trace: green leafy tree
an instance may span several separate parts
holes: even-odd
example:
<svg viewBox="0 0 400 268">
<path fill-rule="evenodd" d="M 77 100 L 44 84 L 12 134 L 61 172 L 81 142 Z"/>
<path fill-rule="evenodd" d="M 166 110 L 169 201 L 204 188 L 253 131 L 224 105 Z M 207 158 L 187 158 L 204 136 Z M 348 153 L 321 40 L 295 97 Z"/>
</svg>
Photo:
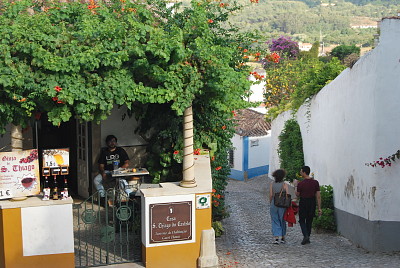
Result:
<svg viewBox="0 0 400 268">
<path fill-rule="evenodd" d="M 331 50 L 331 55 L 335 57 L 336 57 L 342 61 L 348 56 L 351 54 L 355 54 L 359 56 L 360 54 L 360 48 L 355 46 L 356 45 L 340 45 Z"/>
<path fill-rule="evenodd" d="M 230 169 L 226 155 L 230 145 L 230 138 L 233 134 L 232 111 L 249 105 L 242 99 L 247 96 L 250 83 L 247 79 L 249 71 L 245 64 L 246 58 L 242 47 L 247 47 L 252 41 L 244 34 L 237 34 L 237 30 L 221 25 L 230 13 L 240 9 L 237 5 L 222 6 L 217 2 L 195 1 L 190 6 L 167 8 L 165 1 L 100 1 L 84 4 L 73 1 L 65 3 L 27 0 L 1 4 L 0 31 L 2 35 L 0 62 L 0 131 L 4 133 L 6 124 L 25 125 L 36 114 L 47 112 L 49 121 L 56 125 L 76 117 L 82 120 L 99 122 L 106 119 L 115 105 L 126 105 L 141 121 L 139 132 L 148 134 L 150 156 L 148 166 L 158 181 L 177 180 L 181 179 L 182 141 L 182 113 L 188 107 L 193 104 L 196 148 L 211 149 L 213 185 L 219 198 L 215 200 L 215 217 L 223 217 L 225 212 L 223 194 Z"/>
</svg>

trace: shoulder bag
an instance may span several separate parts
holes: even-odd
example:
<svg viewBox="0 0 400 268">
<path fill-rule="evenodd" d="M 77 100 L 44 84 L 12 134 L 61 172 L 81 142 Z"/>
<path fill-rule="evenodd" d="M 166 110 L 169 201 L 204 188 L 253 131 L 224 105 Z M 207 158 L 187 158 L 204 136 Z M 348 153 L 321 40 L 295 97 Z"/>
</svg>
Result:
<svg viewBox="0 0 400 268">
<path fill-rule="evenodd" d="M 281 190 L 279 193 L 275 193 L 274 198 L 274 205 L 277 207 L 287 208 L 290 207 L 291 203 L 291 195 L 284 191 L 284 186 L 283 184 Z"/>
</svg>

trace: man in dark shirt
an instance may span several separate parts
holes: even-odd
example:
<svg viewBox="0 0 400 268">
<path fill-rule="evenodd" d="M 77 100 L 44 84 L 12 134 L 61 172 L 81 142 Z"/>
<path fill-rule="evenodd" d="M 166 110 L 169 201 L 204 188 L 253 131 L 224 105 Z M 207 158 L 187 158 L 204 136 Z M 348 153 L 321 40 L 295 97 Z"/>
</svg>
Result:
<svg viewBox="0 0 400 268">
<path fill-rule="evenodd" d="M 315 215 L 316 205 L 318 205 L 318 212 L 320 216 L 322 214 L 321 205 L 320 187 L 318 181 L 314 179 L 309 176 L 310 172 L 310 168 L 308 166 L 304 166 L 300 171 L 300 174 L 304 179 L 298 183 L 295 180 L 295 192 L 296 196 L 300 197 L 299 210 L 299 221 L 303 236 L 304 236 L 303 241 L 300 243 L 303 245 L 310 243 L 310 238 L 312 226 L 312 222 Z"/>
<path fill-rule="evenodd" d="M 104 198 L 106 193 L 103 184 L 103 182 L 111 179 L 111 175 L 114 168 L 114 164 L 121 168 L 125 168 L 129 166 L 129 158 L 126 152 L 123 148 L 117 146 L 117 138 L 113 135 L 108 135 L 106 138 L 106 142 L 107 148 L 101 151 L 100 156 L 98 161 L 99 167 L 99 173 L 94 179 L 94 184 L 97 190 L 100 194 Z"/>
</svg>

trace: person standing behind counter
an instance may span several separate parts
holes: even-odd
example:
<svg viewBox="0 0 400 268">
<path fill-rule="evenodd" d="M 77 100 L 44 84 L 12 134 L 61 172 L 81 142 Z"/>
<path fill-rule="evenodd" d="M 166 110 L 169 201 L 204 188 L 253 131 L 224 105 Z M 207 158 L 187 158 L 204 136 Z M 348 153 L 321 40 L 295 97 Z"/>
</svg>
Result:
<svg viewBox="0 0 400 268">
<path fill-rule="evenodd" d="M 99 173 L 94 179 L 94 184 L 97 191 L 99 191 L 101 197 L 105 197 L 106 193 L 105 188 L 104 190 L 103 182 L 112 180 L 112 172 L 114 168 L 114 163 L 118 164 L 118 168 L 127 168 L 129 165 L 129 158 L 125 150 L 121 147 L 117 147 L 117 138 L 113 135 L 108 135 L 105 140 L 106 142 L 107 148 L 101 151 L 100 156 L 98 161 L 99 167 Z M 125 191 L 130 197 L 136 193 L 129 189 L 125 189 Z M 123 182 L 120 184 L 123 185 Z"/>
</svg>

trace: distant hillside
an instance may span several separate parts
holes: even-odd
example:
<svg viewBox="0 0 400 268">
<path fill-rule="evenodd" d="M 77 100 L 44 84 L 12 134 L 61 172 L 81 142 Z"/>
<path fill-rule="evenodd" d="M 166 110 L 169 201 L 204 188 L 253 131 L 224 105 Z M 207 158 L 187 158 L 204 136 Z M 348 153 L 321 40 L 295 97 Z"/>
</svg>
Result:
<svg viewBox="0 0 400 268">
<path fill-rule="evenodd" d="M 400 0 L 358 0 L 340 1 L 314 0 L 291 1 L 275 0 L 259 0 L 259 4 L 248 4 L 249 1 L 240 0 L 246 7 L 231 18 L 231 22 L 243 31 L 259 30 L 264 36 L 266 40 L 280 35 L 288 35 L 293 36 L 296 40 L 311 43 L 317 41 L 321 41 L 327 44 L 341 44 L 371 46 L 373 42 L 373 35 L 377 33 L 376 24 L 383 17 L 396 15 L 398 10 L 400 10 Z M 356 2 L 357 5 L 350 2 L 351 1 Z M 365 5 L 360 5 L 363 3 L 369 3 Z"/>
<path fill-rule="evenodd" d="M 374 36 L 377 32 L 377 22 L 384 17 L 396 15 L 400 8 L 400 0 L 289 0 L 259 0 L 259 3 L 250 3 L 250 0 L 236 0 L 245 7 L 231 16 L 230 22 L 237 27 L 241 31 L 259 31 L 265 41 L 281 35 L 292 36 L 295 40 L 310 43 L 317 41 L 323 41 L 326 46 L 331 45 L 343 44 L 350 45 L 360 45 L 363 47 L 372 47 Z M 218 2 L 229 3 L 234 0 L 218 0 Z M 190 0 L 181 0 L 186 5 L 190 4 Z"/>
</svg>

